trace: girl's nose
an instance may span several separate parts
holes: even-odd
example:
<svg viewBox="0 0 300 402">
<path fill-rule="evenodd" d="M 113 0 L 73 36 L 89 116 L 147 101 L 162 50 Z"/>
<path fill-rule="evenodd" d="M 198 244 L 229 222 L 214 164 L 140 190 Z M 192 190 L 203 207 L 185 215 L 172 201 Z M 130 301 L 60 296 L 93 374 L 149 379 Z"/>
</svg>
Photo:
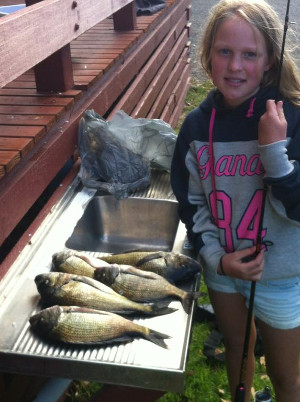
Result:
<svg viewBox="0 0 300 402">
<path fill-rule="evenodd" d="M 237 71 L 241 70 L 242 66 L 242 62 L 241 59 L 239 55 L 234 55 L 234 53 L 230 59 L 229 64 L 229 69 L 232 71 Z"/>
</svg>

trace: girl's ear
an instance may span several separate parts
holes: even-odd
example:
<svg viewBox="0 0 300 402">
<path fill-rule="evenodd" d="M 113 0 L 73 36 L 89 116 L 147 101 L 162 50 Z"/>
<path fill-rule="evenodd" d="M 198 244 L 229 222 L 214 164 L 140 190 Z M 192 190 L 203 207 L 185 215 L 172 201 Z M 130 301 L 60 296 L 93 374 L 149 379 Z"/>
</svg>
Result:
<svg viewBox="0 0 300 402">
<path fill-rule="evenodd" d="M 265 65 L 264 71 L 266 72 L 270 70 L 272 68 L 274 61 L 272 57 L 269 57 L 268 63 Z"/>
<path fill-rule="evenodd" d="M 264 69 L 265 72 L 269 71 L 271 68 L 273 64 L 273 62 L 271 61 L 268 63 L 267 63 Z"/>
</svg>

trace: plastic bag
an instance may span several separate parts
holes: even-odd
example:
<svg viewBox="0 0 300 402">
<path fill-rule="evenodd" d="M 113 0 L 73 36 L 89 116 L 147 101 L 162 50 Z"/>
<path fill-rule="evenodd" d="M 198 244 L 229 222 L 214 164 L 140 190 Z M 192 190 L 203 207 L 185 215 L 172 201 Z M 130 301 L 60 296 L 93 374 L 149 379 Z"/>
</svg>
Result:
<svg viewBox="0 0 300 402">
<path fill-rule="evenodd" d="M 119 199 L 128 197 L 130 193 L 139 188 L 145 188 L 150 185 L 151 167 L 169 171 L 176 140 L 176 135 L 170 125 L 159 119 L 133 119 L 122 111 L 118 111 L 110 122 L 104 119 L 93 110 L 87 110 L 79 123 L 79 136 L 78 140 L 81 165 L 79 176 L 85 186 L 100 189 L 115 195 Z"/>
<path fill-rule="evenodd" d="M 119 110 L 115 115 L 112 120 L 108 123 L 110 131 L 114 138 L 118 140 L 120 144 L 146 159 L 150 164 L 151 168 L 161 169 L 163 170 L 170 171 L 172 158 L 174 151 L 177 136 L 169 124 L 159 119 L 152 119 L 140 118 L 134 119 L 129 116 L 123 111 Z"/>
</svg>

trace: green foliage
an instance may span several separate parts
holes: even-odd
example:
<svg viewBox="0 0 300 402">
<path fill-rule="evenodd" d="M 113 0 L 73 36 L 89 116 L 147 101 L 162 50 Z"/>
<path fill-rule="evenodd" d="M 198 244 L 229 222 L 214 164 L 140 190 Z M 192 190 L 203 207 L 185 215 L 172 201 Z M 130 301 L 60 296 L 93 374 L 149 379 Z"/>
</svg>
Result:
<svg viewBox="0 0 300 402">
<path fill-rule="evenodd" d="M 187 113 L 191 110 L 199 105 L 201 101 L 205 98 L 208 92 L 214 87 L 211 81 L 205 81 L 201 83 L 196 82 L 191 84 L 188 91 L 185 102 L 185 105 L 183 110 L 183 114 Z"/>
<path fill-rule="evenodd" d="M 182 113 L 182 114 L 175 129 L 176 132 L 178 133 L 182 123 L 186 115 L 195 108 L 199 106 L 199 105 L 206 96 L 209 91 L 213 88 L 213 84 L 209 81 L 205 81 L 201 83 L 197 82 L 192 82 L 187 93 L 184 106 Z"/>
<path fill-rule="evenodd" d="M 82 381 L 73 381 L 70 387 L 67 392 L 66 392 L 64 401 L 67 402 L 85 402 L 87 401 L 99 391 L 104 386 L 101 384 L 96 382 Z"/>
</svg>

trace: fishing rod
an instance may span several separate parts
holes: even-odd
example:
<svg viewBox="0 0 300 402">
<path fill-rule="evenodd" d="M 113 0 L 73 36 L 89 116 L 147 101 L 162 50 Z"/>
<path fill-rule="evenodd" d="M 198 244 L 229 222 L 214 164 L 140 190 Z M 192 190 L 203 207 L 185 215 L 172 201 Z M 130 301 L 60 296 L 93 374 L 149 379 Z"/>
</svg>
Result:
<svg viewBox="0 0 300 402">
<path fill-rule="evenodd" d="M 236 388 L 235 397 L 234 402 L 245 402 L 246 387 L 245 389 L 247 367 L 249 348 L 250 335 L 253 313 L 254 297 L 255 295 L 256 281 L 252 281 L 251 286 L 248 310 L 244 342 L 241 366 L 240 373 L 239 383 Z M 276 89 L 275 102 L 277 103 L 279 99 L 280 89 L 281 74 L 283 62 L 286 37 L 287 32 L 289 23 L 289 16 L 290 0 L 288 0 L 287 3 L 285 19 L 284 28 L 278 72 Z M 248 258 L 248 261 L 255 258 L 261 250 L 262 244 L 262 235 L 265 204 L 267 190 L 267 186 L 265 185 L 263 190 L 263 194 L 261 211 L 258 232 L 256 242 L 256 250 L 254 254 Z M 246 262 L 247 258 L 242 261 Z"/>
<path fill-rule="evenodd" d="M 251 284 L 249 303 L 248 310 L 244 342 L 243 349 L 242 359 L 240 373 L 239 384 L 237 385 L 236 390 L 234 402 L 245 402 L 246 387 L 245 389 L 247 367 L 249 348 L 250 335 L 253 312 L 254 300 L 256 285 L 256 281 L 252 281 Z M 247 258 L 243 259 L 243 263 L 249 261 L 253 259 L 258 255 L 261 250 L 262 246 L 262 235 L 265 206 L 267 187 L 265 184 L 263 191 L 263 195 L 262 199 L 260 219 L 259 224 L 256 245 L 256 249 L 254 254 Z"/>
<path fill-rule="evenodd" d="M 279 98 L 280 88 L 281 74 L 283 62 L 285 45 L 286 40 L 286 36 L 289 24 L 289 16 L 290 0 L 288 0 L 287 3 L 285 19 L 284 27 L 282 44 L 281 51 L 280 60 L 279 64 L 277 80 L 276 91 L 275 99 L 276 103 L 278 102 Z"/>
</svg>

